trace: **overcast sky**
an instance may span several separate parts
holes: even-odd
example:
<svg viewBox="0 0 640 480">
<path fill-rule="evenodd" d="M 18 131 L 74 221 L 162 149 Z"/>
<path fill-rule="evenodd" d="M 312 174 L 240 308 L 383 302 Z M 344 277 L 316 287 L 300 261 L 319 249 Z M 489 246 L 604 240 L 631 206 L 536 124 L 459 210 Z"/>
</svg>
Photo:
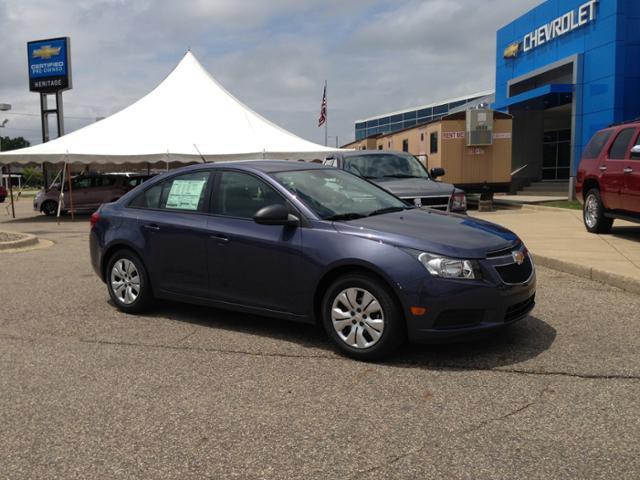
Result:
<svg viewBox="0 0 640 480">
<path fill-rule="evenodd" d="M 328 80 L 329 135 L 338 136 L 341 144 L 353 140 L 355 119 L 494 88 L 495 30 L 539 4 L 540 0 L 173 0 L 0 0 L 0 37 L 3 45 L 0 67 L 0 103 L 12 103 L 14 113 L 0 112 L 0 119 L 11 119 L 0 135 L 24 136 L 34 143 L 40 142 L 39 95 L 27 91 L 26 41 L 62 36 L 71 36 L 73 89 L 63 94 L 67 132 L 122 109 L 155 87 L 177 64 L 188 48 L 233 95 L 267 118 L 301 136 L 320 143 L 324 142 L 324 130 L 316 127 L 324 80 Z"/>
</svg>

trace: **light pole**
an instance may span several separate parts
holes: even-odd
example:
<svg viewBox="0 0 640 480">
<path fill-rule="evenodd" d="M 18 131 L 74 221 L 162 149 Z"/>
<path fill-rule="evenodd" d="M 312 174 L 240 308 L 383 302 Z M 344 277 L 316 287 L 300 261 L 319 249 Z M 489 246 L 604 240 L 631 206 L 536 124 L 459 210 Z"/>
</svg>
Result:
<svg viewBox="0 0 640 480">
<path fill-rule="evenodd" d="M 329 135 L 328 138 L 334 138 L 335 136 L 335 144 L 336 148 L 338 148 L 339 140 L 338 136 L 336 135 L 337 136 L 331 135 Z"/>
<path fill-rule="evenodd" d="M 12 218 L 15 218 L 15 210 L 13 200 L 12 182 L 11 175 L 11 169 L 9 164 L 7 164 L 8 178 L 8 184 L 11 201 L 12 214 Z M 10 104 L 0 103 L 0 111 L 8 111 L 12 108 Z M 2 128 L 6 128 L 6 123 L 9 121 L 6 118 L 0 125 Z M 1 150 L 1 139 L 0 141 L 0 152 Z"/>
</svg>

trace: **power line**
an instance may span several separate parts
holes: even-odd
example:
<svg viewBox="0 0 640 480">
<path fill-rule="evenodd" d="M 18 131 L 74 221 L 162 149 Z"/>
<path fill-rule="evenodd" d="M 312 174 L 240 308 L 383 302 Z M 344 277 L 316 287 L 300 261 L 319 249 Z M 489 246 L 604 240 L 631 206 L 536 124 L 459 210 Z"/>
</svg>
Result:
<svg viewBox="0 0 640 480">
<path fill-rule="evenodd" d="M 40 114 L 31 113 L 23 112 L 8 111 L 4 111 L 1 115 L 17 115 L 21 116 L 40 117 Z M 65 118 L 85 120 L 86 119 L 95 121 L 96 117 L 75 116 L 65 115 Z"/>
</svg>

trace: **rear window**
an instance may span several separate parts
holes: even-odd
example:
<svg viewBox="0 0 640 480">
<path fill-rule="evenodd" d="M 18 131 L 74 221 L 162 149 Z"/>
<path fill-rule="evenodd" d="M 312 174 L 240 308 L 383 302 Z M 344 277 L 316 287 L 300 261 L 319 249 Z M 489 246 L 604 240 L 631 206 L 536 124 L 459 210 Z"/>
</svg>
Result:
<svg viewBox="0 0 640 480">
<path fill-rule="evenodd" d="M 605 130 L 599 132 L 594 135 L 589 143 L 585 149 L 583 154 L 583 158 L 588 159 L 593 159 L 598 158 L 604 147 L 607 143 L 613 133 L 613 130 Z"/>
<path fill-rule="evenodd" d="M 628 128 L 621 131 L 617 137 L 610 150 L 609 155 L 609 159 L 625 159 L 629 150 L 629 145 L 636 130 L 635 128 Z"/>
</svg>

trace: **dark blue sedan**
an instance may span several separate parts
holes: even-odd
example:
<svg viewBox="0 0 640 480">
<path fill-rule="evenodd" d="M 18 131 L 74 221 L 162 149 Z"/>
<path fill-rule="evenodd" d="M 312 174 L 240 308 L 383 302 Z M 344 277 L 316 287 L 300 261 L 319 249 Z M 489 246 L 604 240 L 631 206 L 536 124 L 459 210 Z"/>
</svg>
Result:
<svg viewBox="0 0 640 480">
<path fill-rule="evenodd" d="M 348 172 L 315 164 L 279 161 L 256 161 L 197 165 L 176 170 L 150 180 L 113 203 L 103 205 L 91 218 L 90 250 L 94 270 L 106 284 L 113 303 L 124 312 L 141 312 L 159 298 L 202 304 L 310 323 L 321 322 L 330 338 L 346 354 L 359 359 L 377 359 L 394 351 L 406 340 L 430 342 L 503 327 L 526 317 L 535 305 L 535 269 L 527 249 L 515 234 L 497 225 L 471 218 L 412 206 L 379 187 Z"/>
</svg>

